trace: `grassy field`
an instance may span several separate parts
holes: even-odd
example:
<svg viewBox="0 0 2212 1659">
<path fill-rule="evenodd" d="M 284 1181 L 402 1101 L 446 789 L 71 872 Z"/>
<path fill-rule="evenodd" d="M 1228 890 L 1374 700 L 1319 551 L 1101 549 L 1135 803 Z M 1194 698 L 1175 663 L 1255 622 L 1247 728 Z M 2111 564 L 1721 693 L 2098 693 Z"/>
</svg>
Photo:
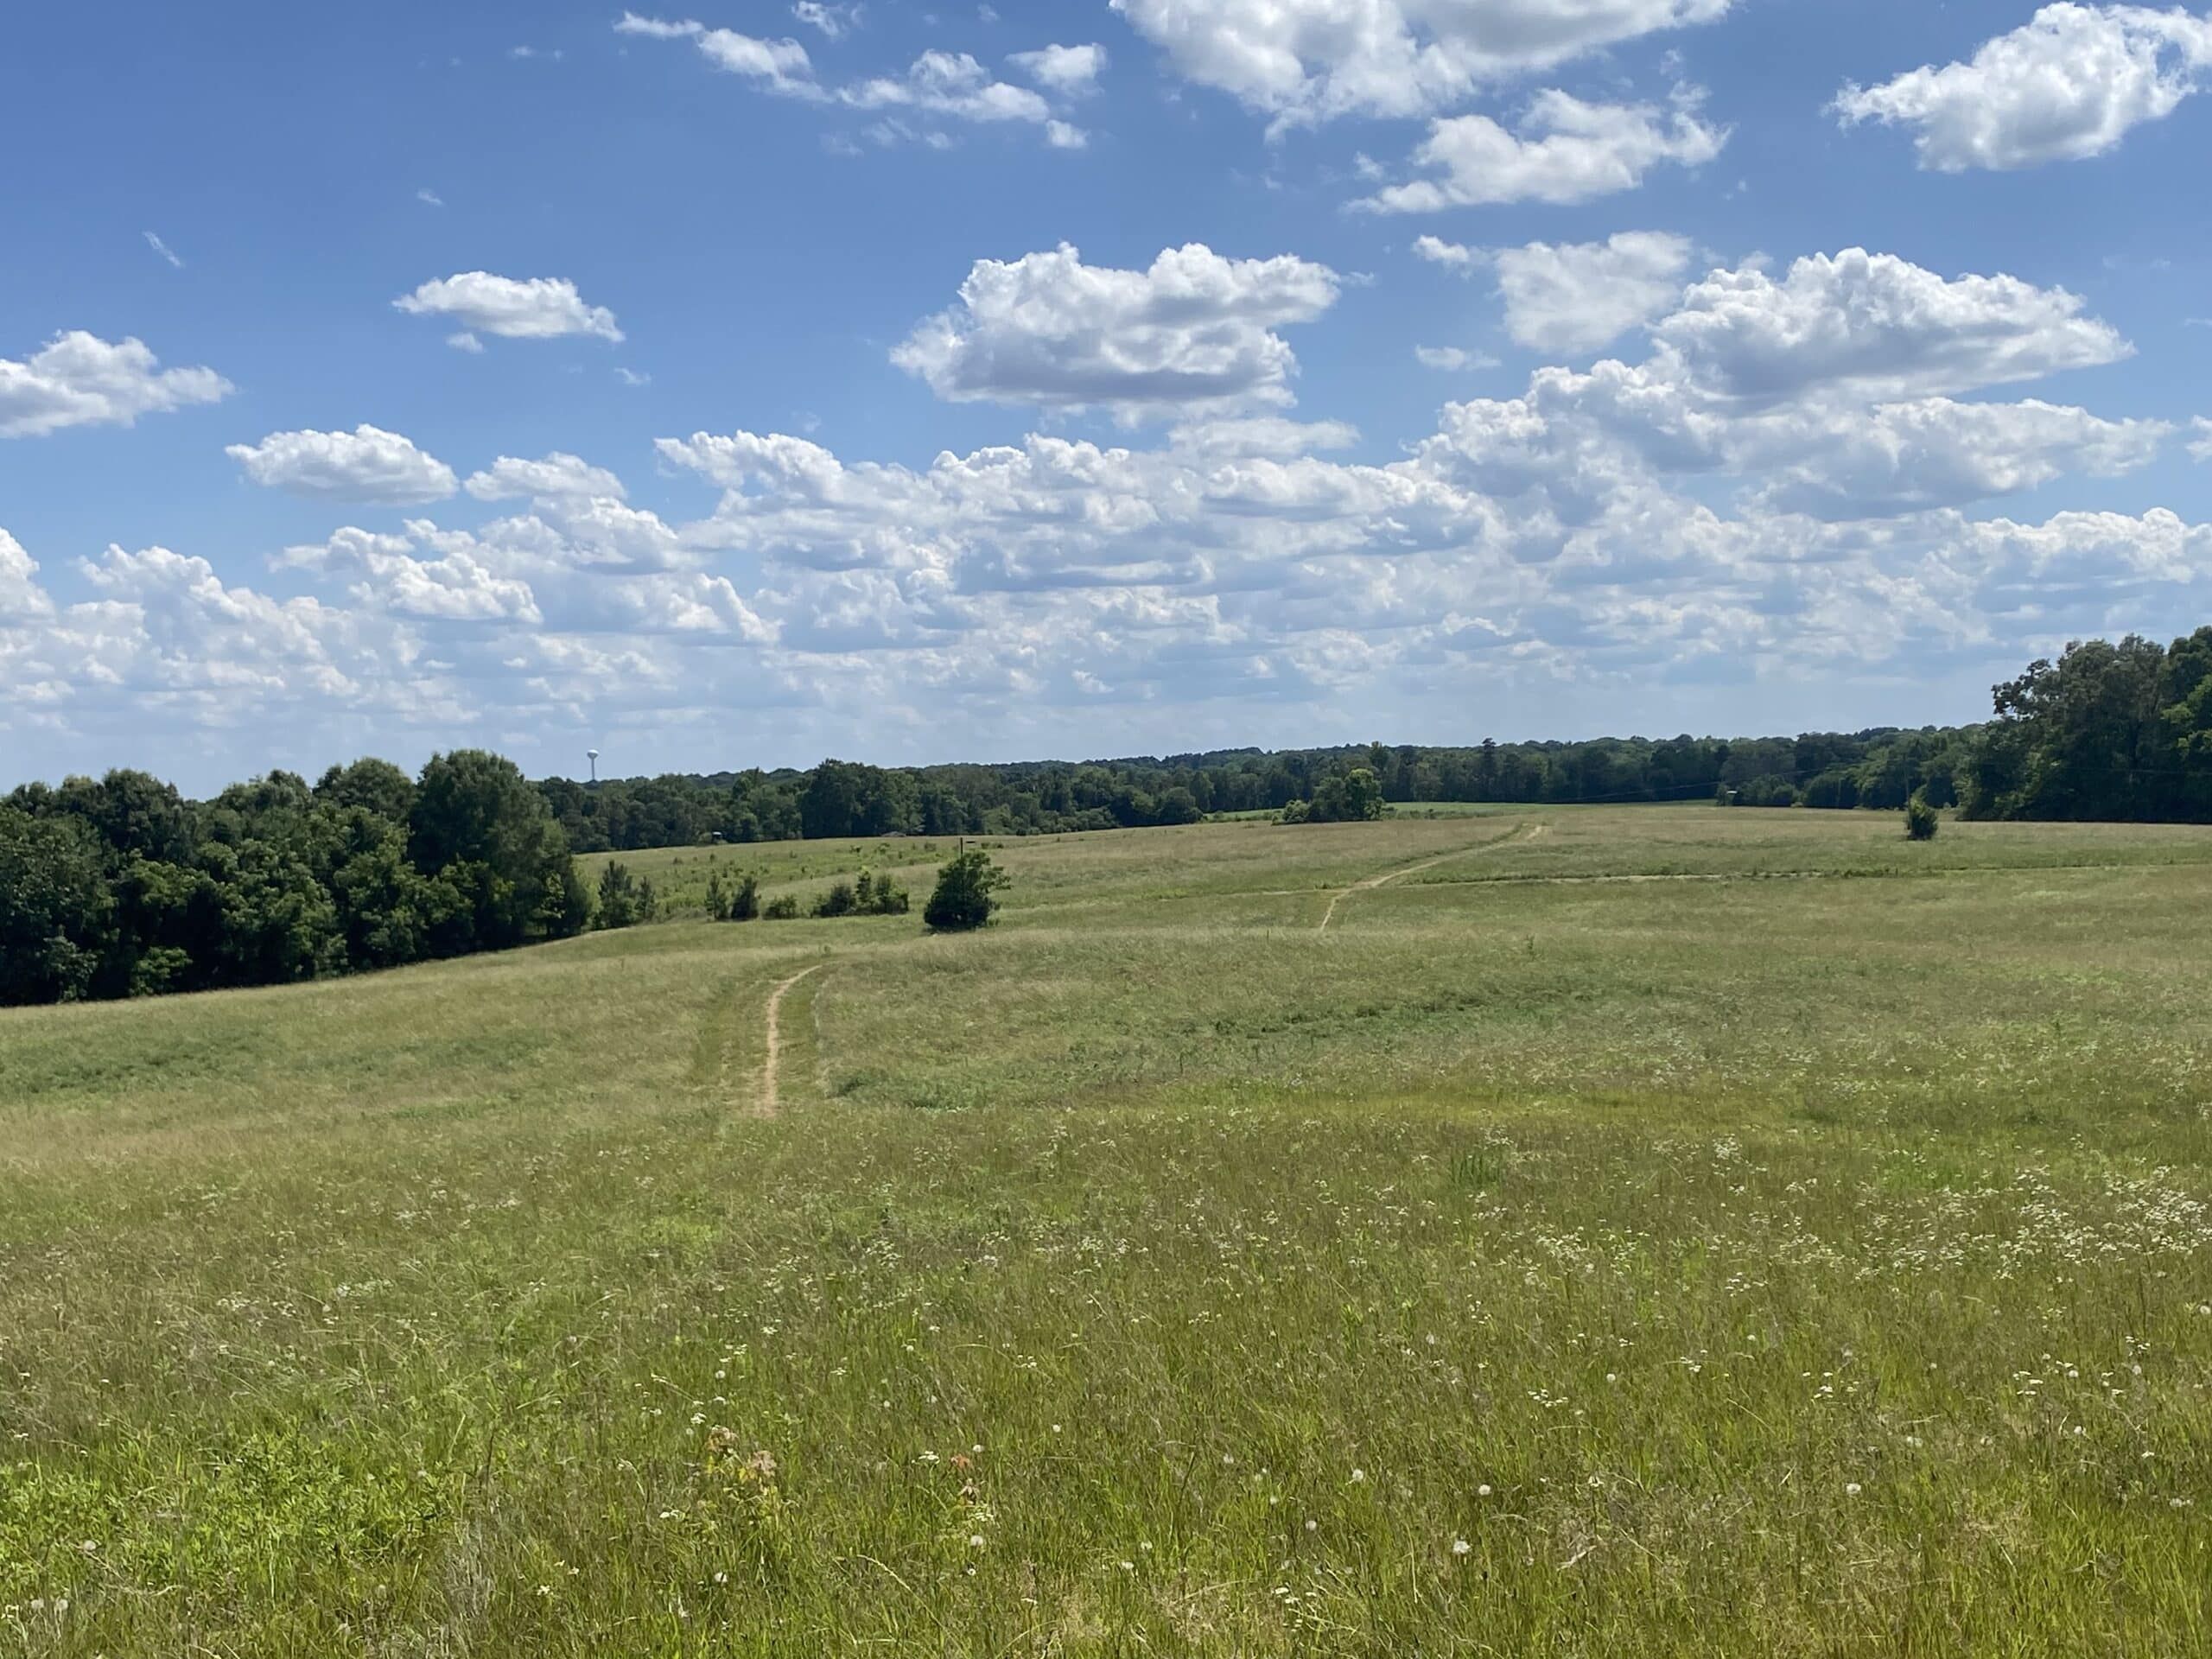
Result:
<svg viewBox="0 0 2212 1659">
<path fill-rule="evenodd" d="M 988 934 L 932 940 L 914 919 L 658 926 L 345 983 L 0 1016 L 0 1656 L 1445 1655 L 1491 1656 L 2202 1655 L 2212 1637 L 2212 832 L 1956 823 L 1914 847 L 1891 817 L 1692 808 L 1503 810 L 1356 827 L 1228 823 L 1006 842 L 1008 911 Z M 923 890 L 931 850 L 906 841 L 631 855 L 679 900 L 720 869 L 804 893 L 868 865 Z"/>
</svg>

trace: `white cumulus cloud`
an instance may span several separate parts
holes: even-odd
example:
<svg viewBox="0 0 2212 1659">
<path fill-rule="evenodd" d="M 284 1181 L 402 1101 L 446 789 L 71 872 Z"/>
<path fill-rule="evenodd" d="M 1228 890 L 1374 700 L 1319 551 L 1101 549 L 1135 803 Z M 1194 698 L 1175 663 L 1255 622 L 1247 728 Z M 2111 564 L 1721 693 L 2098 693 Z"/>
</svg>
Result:
<svg viewBox="0 0 2212 1659">
<path fill-rule="evenodd" d="M 1287 119 L 1308 120 L 1351 114 L 1403 117 L 1428 114 L 1450 107 L 1485 86 L 1545 70 L 1609 46 L 1665 30 L 1716 21 L 1728 12 L 1732 0 L 1111 0 L 1136 30 L 1163 49 L 1185 78 L 1228 92 L 1258 111 Z"/>
<path fill-rule="evenodd" d="M 2118 146 L 2131 128 L 2164 118 L 2200 87 L 2202 73 L 2212 64 L 2212 21 L 2178 9 L 2158 10 L 2139 6 L 2061 3 L 2046 6 L 2019 29 L 1986 42 L 1970 60 L 1922 67 L 1873 88 L 1847 86 L 1831 107 L 1846 126 L 1869 121 L 1913 127 L 1921 165 L 1935 170 L 2010 169 L 2101 155 Z"/>
<path fill-rule="evenodd" d="M 574 454 L 556 451 L 536 461 L 502 455 L 489 467 L 470 476 L 465 486 L 471 496 L 486 502 L 524 498 L 562 499 L 575 498 L 605 498 L 620 501 L 627 494 L 620 480 L 609 470 L 590 465 Z"/>
<path fill-rule="evenodd" d="M 1091 91 L 1109 63 L 1105 48 L 1095 42 L 1077 46 L 1053 44 L 1038 50 L 1015 54 L 1007 60 L 1032 80 L 1065 96 L 1077 96 Z"/>
<path fill-rule="evenodd" d="M 0 628 L 14 621 L 23 621 L 52 614 L 52 604 L 35 580 L 39 567 L 9 531 L 0 527 Z"/>
<path fill-rule="evenodd" d="M 2063 289 L 2037 287 L 2011 276 L 1944 277 L 1897 257 L 1855 250 L 1796 260 L 1781 280 L 1758 268 L 1716 271 L 1688 289 L 1681 308 L 1653 327 L 1654 337 L 1677 355 L 1688 378 L 1709 396 L 1749 402 L 1777 401 L 1819 386 L 1844 386 L 1867 396 L 1897 398 L 1992 386 L 2119 361 L 2133 350 L 2111 325 L 2084 315 L 2083 301 Z"/>
<path fill-rule="evenodd" d="M 415 505 L 448 499 L 458 487 L 454 470 L 401 435 L 364 423 L 352 432 L 304 429 L 271 434 L 256 445 L 230 445 L 226 451 L 256 484 L 305 497 L 384 505 Z"/>
<path fill-rule="evenodd" d="M 111 343 L 85 331 L 62 333 L 26 359 L 0 359 L 0 438 L 42 435 L 67 427 L 92 424 L 133 425 L 140 416 L 218 402 L 235 390 L 227 380 L 207 367 L 162 370 L 155 353 L 136 337 Z"/>
<path fill-rule="evenodd" d="M 1088 267 L 1072 245 L 1008 263 L 979 261 L 961 289 L 958 305 L 924 322 L 893 354 L 893 361 L 951 402 L 986 401 L 1058 409 L 1107 408 L 1127 420 L 1166 412 L 1289 404 L 1296 356 L 1275 329 L 1318 318 L 1336 302 L 1340 281 L 1331 269 L 1293 257 L 1235 261 L 1196 244 L 1164 252 L 1144 271 Z"/>
<path fill-rule="evenodd" d="M 395 308 L 410 315 L 444 316 L 459 322 L 467 334 L 482 333 L 507 338 L 531 339 L 591 336 L 618 343 L 625 338 L 611 310 L 585 303 L 573 282 L 563 278 L 514 279 L 476 270 L 424 283 L 414 291 L 393 302 Z"/>
<path fill-rule="evenodd" d="M 1376 213 L 1414 213 L 1534 200 L 1565 205 L 1633 189 L 1659 165 L 1701 166 L 1719 155 L 1731 135 L 1700 118 L 1694 96 L 1684 94 L 1670 111 L 1649 105 L 1594 104 L 1552 89 L 1538 94 L 1515 131 L 1486 116 L 1460 116 L 1437 120 L 1413 156 L 1417 168 L 1431 175 L 1387 187 L 1359 205 Z"/>
<path fill-rule="evenodd" d="M 1425 235 L 1414 244 L 1416 256 L 1465 275 L 1485 268 L 1495 270 L 1509 334 L 1517 344 L 1536 351 L 1582 356 L 1601 349 L 1669 307 L 1678 296 L 1693 249 L 1688 238 L 1665 232 L 1626 231 L 1599 243 L 1573 245 L 1530 244 L 1523 247 L 1491 251 L 1465 247 Z"/>
</svg>

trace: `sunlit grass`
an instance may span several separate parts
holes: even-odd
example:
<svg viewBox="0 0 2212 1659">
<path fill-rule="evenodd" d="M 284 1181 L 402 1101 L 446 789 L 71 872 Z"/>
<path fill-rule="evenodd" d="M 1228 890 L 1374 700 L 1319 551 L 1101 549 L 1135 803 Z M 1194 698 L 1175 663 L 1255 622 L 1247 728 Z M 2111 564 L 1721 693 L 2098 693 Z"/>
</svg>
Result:
<svg viewBox="0 0 2212 1659">
<path fill-rule="evenodd" d="M 1012 844 L 1006 925 L 978 938 L 928 940 L 912 919 L 659 927 L 321 987 L 0 1016 L 0 1655 L 973 1654 L 2192 1655 L 2212 1648 L 2212 963 L 2202 948 L 2212 842 L 2202 831 L 1961 830 L 1908 849 L 1893 819 L 1688 809 L 1288 830 L 1252 823 Z M 762 1010 L 771 986 L 827 957 L 785 1004 L 779 1116 L 756 1116 Z M 794 884 L 855 870 L 822 847 L 775 865 Z M 1317 935 L 1331 893 L 1440 856 L 1445 863 L 1348 899 Z M 1497 880 L 1674 872 L 1725 881 Z"/>
</svg>

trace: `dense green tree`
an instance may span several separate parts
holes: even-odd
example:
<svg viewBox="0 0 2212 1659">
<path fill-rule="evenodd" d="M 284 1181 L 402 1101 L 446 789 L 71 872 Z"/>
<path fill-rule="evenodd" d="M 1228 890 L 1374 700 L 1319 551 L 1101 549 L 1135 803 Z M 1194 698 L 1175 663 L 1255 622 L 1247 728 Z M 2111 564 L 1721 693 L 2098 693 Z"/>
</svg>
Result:
<svg viewBox="0 0 2212 1659">
<path fill-rule="evenodd" d="M 404 771 L 388 762 L 372 758 L 357 761 L 349 766 L 330 767 L 314 788 L 317 803 L 336 809 L 358 809 L 387 823 L 407 825 L 412 812 L 416 793 L 415 783 Z"/>
<path fill-rule="evenodd" d="M 61 815 L 41 819 L 12 807 L 0 806 L 0 1005 L 74 1000 L 92 994 L 99 970 L 114 903 L 103 878 L 101 851 L 95 837 L 81 823 Z"/>
<path fill-rule="evenodd" d="M 602 870 L 598 887 L 594 925 L 602 931 L 624 929 L 654 919 L 658 901 L 649 880 L 633 877 L 628 868 L 619 861 L 609 862 Z"/>
<path fill-rule="evenodd" d="M 1385 803 L 1381 787 L 1374 771 L 1361 766 L 1328 778 L 1313 794 L 1306 821 L 1317 823 L 1363 822 L 1381 818 Z"/>
<path fill-rule="evenodd" d="M 987 926 L 998 906 L 995 894 L 1007 885 L 1007 874 L 981 849 L 963 849 L 943 868 L 924 913 L 926 926 L 935 931 L 965 931 Z"/>
<path fill-rule="evenodd" d="M 468 874 L 453 882 L 470 905 L 470 936 L 476 949 L 501 949 L 538 938 L 565 937 L 580 930 L 588 912 L 588 901 L 575 875 L 567 842 L 545 801 L 510 760 L 480 751 L 458 751 L 435 757 L 423 769 L 410 818 L 411 857 L 418 868 L 429 873 L 465 868 Z"/>
<path fill-rule="evenodd" d="M 742 879 L 732 899 L 729 915 L 733 921 L 749 922 L 759 918 L 761 913 L 760 882 L 756 875 L 748 873 Z"/>
<path fill-rule="evenodd" d="M 799 804 L 801 827 L 806 839 L 879 836 L 915 831 L 920 824 L 920 799 L 913 773 L 891 772 L 877 767 L 830 760 L 823 761 L 806 785 Z"/>
</svg>

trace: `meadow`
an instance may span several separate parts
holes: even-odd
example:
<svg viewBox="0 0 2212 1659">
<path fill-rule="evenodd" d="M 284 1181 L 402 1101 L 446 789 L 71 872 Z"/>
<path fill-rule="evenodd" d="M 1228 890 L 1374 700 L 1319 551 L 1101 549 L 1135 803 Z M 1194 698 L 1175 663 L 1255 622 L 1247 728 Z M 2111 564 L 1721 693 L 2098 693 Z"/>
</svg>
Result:
<svg viewBox="0 0 2212 1659">
<path fill-rule="evenodd" d="M 1893 816 L 1693 808 L 1514 809 L 1359 825 L 1210 824 L 992 843 L 1014 880 L 995 927 L 930 938 L 916 918 L 656 925 L 345 982 L 161 1001 L 0 1012 L 0 1656 L 2186 1656 L 2212 1646 L 2212 830 L 1956 823 L 1915 846 Z M 866 866 L 924 892 L 949 844 L 898 841 L 624 855 L 683 911 L 716 872 L 805 897 Z"/>
</svg>

